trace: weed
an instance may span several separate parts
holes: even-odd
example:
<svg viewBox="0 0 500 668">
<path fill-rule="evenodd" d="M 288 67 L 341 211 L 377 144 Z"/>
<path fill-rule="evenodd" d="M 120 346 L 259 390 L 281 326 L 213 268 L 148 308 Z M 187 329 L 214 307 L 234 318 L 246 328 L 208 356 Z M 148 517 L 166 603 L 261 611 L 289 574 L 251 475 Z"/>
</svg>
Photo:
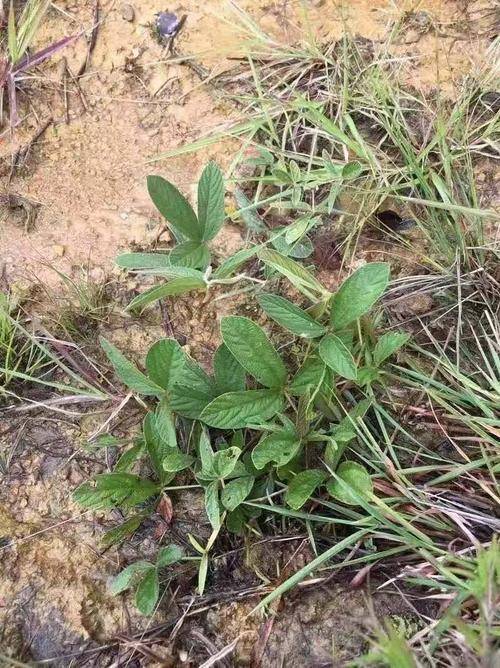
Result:
<svg viewBox="0 0 500 668">
<path fill-rule="evenodd" d="M 3 92 L 6 87 L 8 95 L 11 127 L 16 127 L 20 123 L 18 114 L 16 87 L 22 79 L 26 72 L 34 67 L 43 63 L 75 39 L 77 36 L 68 36 L 33 54 L 28 53 L 42 22 L 51 4 L 50 0 L 29 0 L 25 3 L 19 19 L 17 21 L 13 1 L 11 0 L 8 18 L 6 43 L 7 49 L 7 56 L 0 64 L 0 93 L 2 97 L 2 109 L 3 107 Z"/>
</svg>

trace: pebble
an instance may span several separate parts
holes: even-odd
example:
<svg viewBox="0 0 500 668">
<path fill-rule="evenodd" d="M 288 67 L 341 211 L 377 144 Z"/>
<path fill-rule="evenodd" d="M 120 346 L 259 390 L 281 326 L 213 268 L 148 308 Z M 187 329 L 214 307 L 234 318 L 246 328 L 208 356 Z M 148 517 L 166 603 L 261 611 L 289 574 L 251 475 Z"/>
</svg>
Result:
<svg viewBox="0 0 500 668">
<path fill-rule="evenodd" d="M 120 212 L 120 218 L 125 221 L 126 220 L 127 220 L 129 216 L 128 215 L 126 212 L 122 212 L 121 214 Z"/>
<path fill-rule="evenodd" d="M 56 244 L 52 246 L 52 248 L 53 252 L 56 257 L 62 257 L 64 256 L 66 251 L 65 246 Z"/>
<path fill-rule="evenodd" d="M 127 3 L 122 5 L 121 12 L 122 19 L 128 22 L 133 22 L 135 18 L 135 12 L 134 7 L 130 4 Z"/>
</svg>

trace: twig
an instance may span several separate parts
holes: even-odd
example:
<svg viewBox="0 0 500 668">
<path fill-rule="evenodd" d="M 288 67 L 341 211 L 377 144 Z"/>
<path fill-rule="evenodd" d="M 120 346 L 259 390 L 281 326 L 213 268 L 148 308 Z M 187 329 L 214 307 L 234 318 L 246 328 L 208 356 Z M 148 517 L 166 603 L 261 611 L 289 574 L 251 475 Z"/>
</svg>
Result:
<svg viewBox="0 0 500 668">
<path fill-rule="evenodd" d="M 51 116 L 37 131 L 33 137 L 23 146 L 18 148 L 12 157 L 12 162 L 8 182 L 10 183 L 14 174 L 15 170 L 24 164 L 31 149 L 36 142 L 41 138 L 48 128 L 53 123 L 53 119 Z"/>
<path fill-rule="evenodd" d="M 96 0 L 93 17 L 93 25 L 88 46 L 86 58 L 84 62 L 80 67 L 76 75 L 76 79 L 78 79 L 85 73 L 90 62 L 91 57 L 96 44 L 98 30 L 99 26 L 100 6 L 99 0 Z"/>
</svg>

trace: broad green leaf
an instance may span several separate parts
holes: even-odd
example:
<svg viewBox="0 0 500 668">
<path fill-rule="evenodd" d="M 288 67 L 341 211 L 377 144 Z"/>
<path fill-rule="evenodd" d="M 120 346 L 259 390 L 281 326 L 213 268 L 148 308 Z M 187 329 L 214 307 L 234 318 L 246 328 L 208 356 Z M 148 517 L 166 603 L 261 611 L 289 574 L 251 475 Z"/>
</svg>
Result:
<svg viewBox="0 0 500 668">
<path fill-rule="evenodd" d="M 169 253 L 143 253 L 139 252 L 137 253 L 125 253 L 118 256 L 115 261 L 119 267 L 131 270 L 166 268 L 170 266 L 171 262 Z"/>
<path fill-rule="evenodd" d="M 300 218 L 292 224 L 287 226 L 285 234 L 285 240 L 287 244 L 292 244 L 302 238 L 307 231 L 311 229 L 318 222 L 318 218 L 312 218 L 308 216 Z"/>
<path fill-rule="evenodd" d="M 184 384 L 176 384 L 172 389 L 170 397 L 170 404 L 173 411 L 184 417 L 195 420 L 200 418 L 203 411 L 214 399 L 216 393 L 207 393 L 203 388 L 195 389 L 193 386 Z"/>
<path fill-rule="evenodd" d="M 264 436 L 255 447 L 252 453 L 252 461 L 255 467 L 260 470 L 265 467 L 268 463 L 273 462 L 278 466 L 283 466 L 289 462 L 297 453 L 301 445 L 297 435 L 289 432 L 281 431 Z"/>
<path fill-rule="evenodd" d="M 234 469 L 241 452 L 239 448 L 233 446 L 219 451 L 215 453 L 212 463 L 212 468 L 215 475 L 219 478 L 223 479 L 231 475 Z"/>
<path fill-rule="evenodd" d="M 188 454 L 183 452 L 177 448 L 169 448 L 163 460 L 163 466 L 164 470 L 172 473 L 176 473 L 189 467 L 194 461 L 194 457 Z"/>
<path fill-rule="evenodd" d="M 261 327 L 248 318 L 240 316 L 228 316 L 221 319 L 221 332 L 224 343 L 243 368 L 259 382 L 268 387 L 279 387 L 284 385 L 287 373 L 283 362 L 269 340 Z"/>
<path fill-rule="evenodd" d="M 234 356 L 226 345 L 222 344 L 218 348 L 214 356 L 214 370 L 215 380 L 217 387 L 217 391 L 221 394 L 234 391 L 244 391 L 246 384 L 246 375 L 245 370 Z"/>
<path fill-rule="evenodd" d="M 221 493 L 221 501 L 223 506 L 229 511 L 233 511 L 247 498 L 251 491 L 254 484 L 254 478 L 248 476 L 234 479 L 227 483 Z"/>
<path fill-rule="evenodd" d="M 319 357 L 309 357 L 299 369 L 290 384 L 289 389 L 292 394 L 300 396 L 304 394 L 309 390 L 313 392 L 324 383 L 326 377 L 329 372 L 324 362 Z"/>
<path fill-rule="evenodd" d="M 297 335 L 306 338 L 312 338 L 322 336 L 326 331 L 325 327 L 317 322 L 305 311 L 286 299 L 276 295 L 265 293 L 258 296 L 258 301 L 261 307 L 266 313 L 270 317 L 283 327 Z"/>
<path fill-rule="evenodd" d="M 203 427 L 200 432 L 200 436 L 199 440 L 198 451 L 201 462 L 201 467 L 203 473 L 213 474 L 213 466 L 214 452 L 211 445 L 210 440 L 207 429 Z"/>
<path fill-rule="evenodd" d="M 228 393 L 221 395 L 208 404 L 201 414 L 200 419 L 210 426 L 222 429 L 239 429 L 250 425 L 259 424 L 271 418 L 282 409 L 284 400 L 282 393 L 278 390 L 252 390 Z"/>
<path fill-rule="evenodd" d="M 291 479 L 285 496 L 285 500 L 288 505 L 295 510 L 299 510 L 312 495 L 318 486 L 323 482 L 326 477 L 325 472 L 318 469 L 308 469 L 300 472 Z"/>
<path fill-rule="evenodd" d="M 147 377 L 112 344 L 104 338 L 100 337 L 100 344 L 112 365 L 117 376 L 127 387 L 140 394 L 146 395 L 161 396 L 163 393 L 163 389 Z"/>
<path fill-rule="evenodd" d="M 138 584 L 136 592 L 135 603 L 138 610 L 144 615 L 151 615 L 155 608 L 159 595 L 159 583 L 158 574 L 156 568 L 152 568 L 146 573 Z"/>
<path fill-rule="evenodd" d="M 369 263 L 359 268 L 346 280 L 342 284 L 331 300 L 331 309 L 330 324 L 336 329 L 342 329 L 356 320 L 366 313 L 384 293 L 388 285 L 390 274 L 390 266 L 386 263 Z"/>
<path fill-rule="evenodd" d="M 155 408 L 155 418 L 152 425 L 157 438 L 164 442 L 169 448 L 177 447 L 177 441 L 175 424 L 175 420 L 170 407 L 166 399 L 164 397 Z"/>
<path fill-rule="evenodd" d="M 210 262 L 210 252 L 206 244 L 195 241 L 188 241 L 177 245 L 172 249 L 169 255 L 172 264 L 175 265 L 205 270 Z"/>
<path fill-rule="evenodd" d="M 173 411 L 191 419 L 198 419 L 203 410 L 217 395 L 217 389 L 215 383 L 194 360 L 187 356 L 185 356 L 186 363 L 183 369 L 179 382 L 174 385 L 170 393 L 170 405 Z"/>
<path fill-rule="evenodd" d="M 215 237 L 223 225 L 225 217 L 224 200 L 224 188 L 223 175 L 217 164 L 213 162 L 209 162 L 204 169 L 200 178 L 198 185 L 198 219 L 203 231 L 203 240 L 208 241 Z"/>
<path fill-rule="evenodd" d="M 100 545 L 103 549 L 106 549 L 121 542 L 132 535 L 138 528 L 145 518 L 145 515 L 141 513 L 130 518 L 118 526 L 106 532 L 101 540 Z"/>
<path fill-rule="evenodd" d="M 180 380 L 182 372 L 185 366 L 185 355 L 177 341 L 172 338 L 164 338 L 155 342 L 150 348 L 146 357 L 146 368 L 150 379 L 165 390 L 170 390 L 176 381 Z"/>
<path fill-rule="evenodd" d="M 191 240 L 201 241 L 203 237 L 203 230 L 191 206 L 185 198 L 174 185 L 170 183 L 160 176 L 152 175 L 147 177 L 147 185 L 149 194 L 153 202 L 158 210 L 177 232 Z"/>
<path fill-rule="evenodd" d="M 373 484 L 370 475 L 364 466 L 354 461 L 345 461 L 341 463 L 336 472 L 337 477 L 328 482 L 327 487 L 329 494 L 346 504 L 353 505 L 359 505 L 358 497 L 369 498 L 373 492 Z"/>
<path fill-rule="evenodd" d="M 210 482 L 205 489 L 205 510 L 208 518 L 213 529 L 216 530 L 220 527 L 220 517 L 219 494 L 219 481 Z"/>
<path fill-rule="evenodd" d="M 144 452 L 144 443 L 139 443 L 129 448 L 123 452 L 113 468 L 113 472 L 126 472 L 131 469 L 137 460 L 141 457 Z"/>
<path fill-rule="evenodd" d="M 264 263 L 287 277 L 296 288 L 308 296 L 312 293 L 318 293 L 323 296 L 329 293 L 316 279 L 316 278 L 301 265 L 287 257 L 286 257 L 275 251 L 267 249 L 263 249 L 259 251 L 258 256 Z"/>
<path fill-rule="evenodd" d="M 159 550 L 156 563 L 157 567 L 165 567 L 177 562 L 181 560 L 183 556 L 183 552 L 182 548 L 174 544 L 164 547 Z"/>
<path fill-rule="evenodd" d="M 377 368 L 369 366 L 366 366 L 359 369 L 357 379 L 357 384 L 361 387 L 367 386 L 379 379 L 380 374 Z"/>
<path fill-rule="evenodd" d="M 99 474 L 92 481 L 86 482 L 79 486 L 73 494 L 74 500 L 82 506 L 93 510 L 122 506 L 127 507 L 140 504 L 158 492 L 158 486 L 150 480 L 144 479 L 132 474 L 123 472 Z"/>
<path fill-rule="evenodd" d="M 248 260 L 256 255 L 260 247 L 255 245 L 253 248 L 247 249 L 242 249 L 222 262 L 218 268 L 214 272 L 212 276 L 213 279 L 221 280 L 229 278 L 237 270 Z"/>
<path fill-rule="evenodd" d="M 336 373 L 345 378 L 352 380 L 357 380 L 357 368 L 353 357 L 348 349 L 337 336 L 331 334 L 324 337 L 321 341 L 319 347 L 319 353 L 323 361 Z"/>
<path fill-rule="evenodd" d="M 163 466 L 163 462 L 167 454 L 172 447 L 169 444 L 159 437 L 155 427 L 156 417 L 153 412 L 149 412 L 144 419 L 143 426 L 143 433 L 148 453 L 153 467 L 162 484 L 166 482 L 165 470 Z"/>
<path fill-rule="evenodd" d="M 409 334 L 402 332 L 387 332 L 378 339 L 373 354 L 373 358 L 375 366 L 380 366 L 385 360 L 406 344 L 410 337 Z"/>
<path fill-rule="evenodd" d="M 137 308 L 144 308 L 154 302 L 169 296 L 174 296 L 186 293 L 195 290 L 202 290 L 208 288 L 205 280 L 201 278 L 184 277 L 175 278 L 168 282 L 151 288 L 136 296 L 127 306 L 127 310 L 133 310 Z"/>
<path fill-rule="evenodd" d="M 127 590 L 132 586 L 139 576 L 151 570 L 154 570 L 154 566 L 150 563 L 145 561 L 138 561 L 128 566 L 110 581 L 109 588 L 111 595 L 117 595 Z"/>
</svg>

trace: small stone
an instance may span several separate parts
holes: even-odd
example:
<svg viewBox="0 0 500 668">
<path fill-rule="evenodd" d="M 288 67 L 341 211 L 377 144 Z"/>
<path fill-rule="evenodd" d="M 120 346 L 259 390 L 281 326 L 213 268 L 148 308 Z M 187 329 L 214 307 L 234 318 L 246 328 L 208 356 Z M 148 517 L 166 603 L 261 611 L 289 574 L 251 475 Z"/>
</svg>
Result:
<svg viewBox="0 0 500 668">
<path fill-rule="evenodd" d="M 126 3 L 122 5 L 121 12 L 122 19 L 128 22 L 133 22 L 135 18 L 135 12 L 134 7 L 130 4 Z"/>
<path fill-rule="evenodd" d="M 122 212 L 121 214 L 120 212 L 120 218 L 125 221 L 126 220 L 127 220 L 129 216 L 128 215 L 126 212 Z"/>
<path fill-rule="evenodd" d="M 52 248 L 53 252 L 56 257 L 63 257 L 65 254 L 66 250 L 65 246 L 56 244 L 52 246 Z"/>
</svg>

